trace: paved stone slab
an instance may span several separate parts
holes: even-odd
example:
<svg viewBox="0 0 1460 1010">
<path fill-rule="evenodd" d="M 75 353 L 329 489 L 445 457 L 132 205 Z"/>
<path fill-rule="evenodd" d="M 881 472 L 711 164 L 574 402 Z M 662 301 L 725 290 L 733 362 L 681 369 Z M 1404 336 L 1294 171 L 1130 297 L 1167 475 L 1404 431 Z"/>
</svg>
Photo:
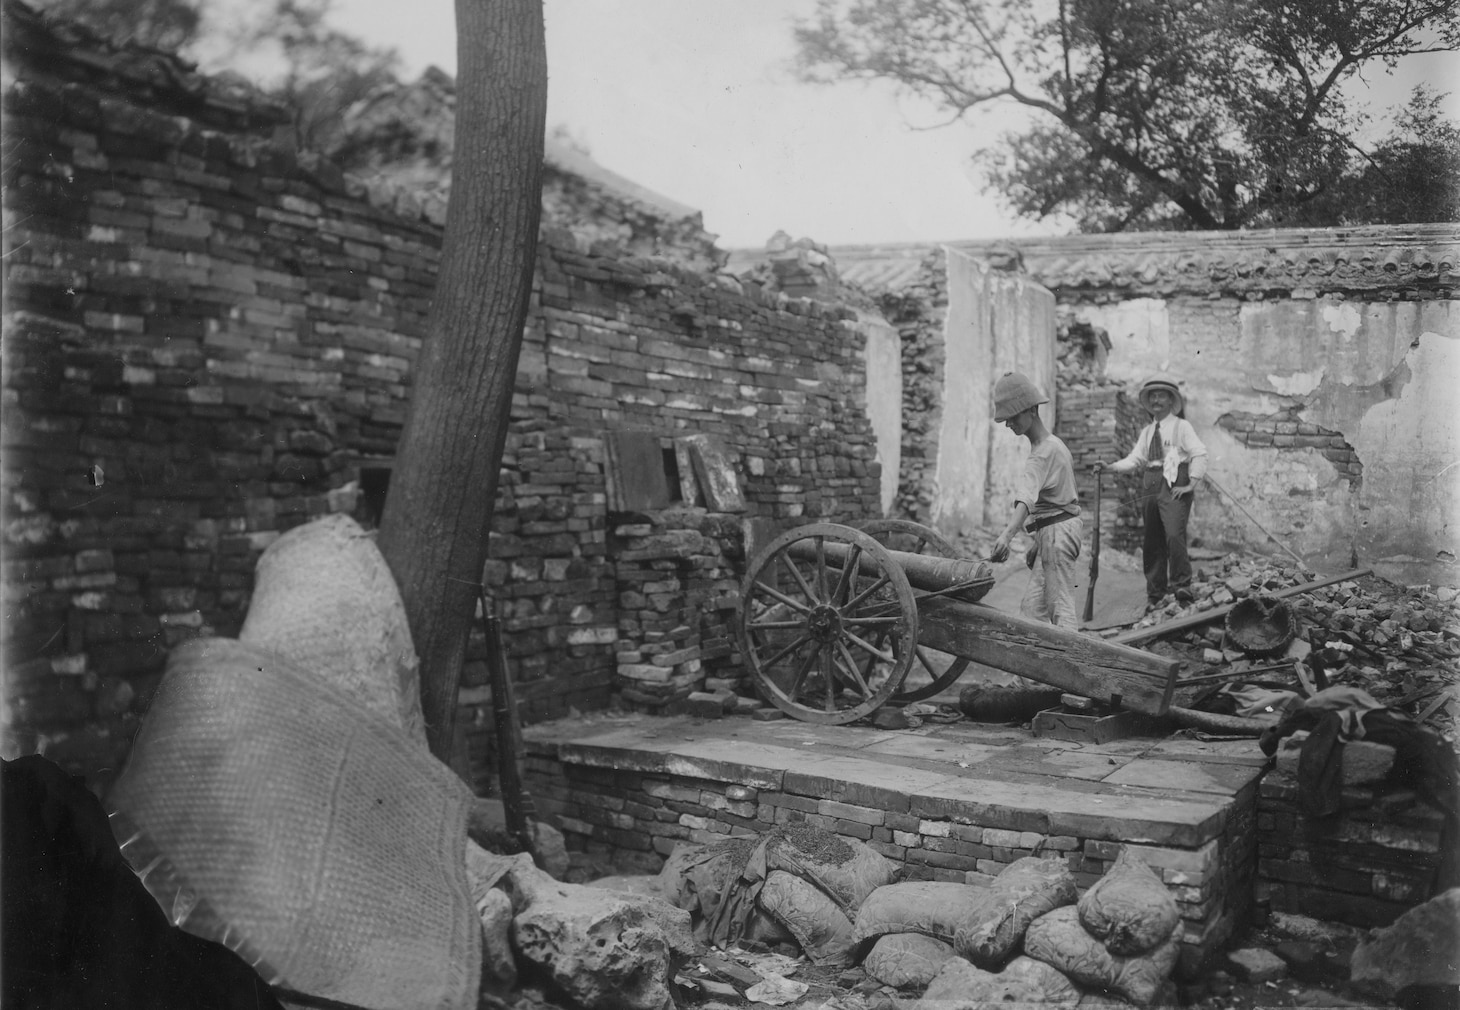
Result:
<svg viewBox="0 0 1460 1010">
<path fill-rule="evenodd" d="M 1080 792 L 1068 787 L 1077 783 L 993 780 L 988 778 L 952 778 L 928 787 L 912 797 L 909 812 L 919 817 L 942 818 L 994 827 L 1124 842 L 1195 847 L 1219 834 L 1225 822 L 1225 803 L 1218 797 L 1173 798 L 1135 790 L 1107 787 L 1098 792 Z M 1078 783 L 1099 788 L 1102 783 Z"/>
<path fill-rule="evenodd" d="M 937 771 L 843 756 L 823 755 L 808 755 L 797 767 L 786 772 L 782 788 L 788 792 L 865 806 L 877 806 L 892 812 L 909 812 L 910 797 L 953 782 L 964 781 Z"/>
<path fill-rule="evenodd" d="M 1134 754 L 1118 755 L 1092 750 L 1049 750 L 1020 745 L 997 750 L 978 766 L 985 771 L 1004 770 L 1063 778 L 1074 778 L 1095 781 L 1103 780 L 1118 768 L 1134 759 Z"/>
<path fill-rule="evenodd" d="M 1201 764 L 1188 761 L 1174 761 L 1143 757 L 1128 763 L 1109 774 L 1103 781 L 1112 784 L 1144 786 L 1174 792 L 1212 793 L 1232 797 L 1260 774 L 1260 770 L 1247 765 Z"/>
<path fill-rule="evenodd" d="M 968 764 L 978 763 L 1004 749 L 990 744 L 970 743 L 939 737 L 896 735 L 889 739 L 873 743 L 861 750 L 866 754 L 892 755 L 955 764 L 962 762 Z"/>
<path fill-rule="evenodd" d="M 1183 737 L 1172 737 L 1155 743 L 1145 751 L 1148 757 L 1159 757 L 1170 760 L 1188 760 L 1209 763 L 1237 764 L 1260 768 L 1266 766 L 1270 759 L 1263 754 L 1255 738 L 1236 741 L 1205 741 Z"/>
</svg>

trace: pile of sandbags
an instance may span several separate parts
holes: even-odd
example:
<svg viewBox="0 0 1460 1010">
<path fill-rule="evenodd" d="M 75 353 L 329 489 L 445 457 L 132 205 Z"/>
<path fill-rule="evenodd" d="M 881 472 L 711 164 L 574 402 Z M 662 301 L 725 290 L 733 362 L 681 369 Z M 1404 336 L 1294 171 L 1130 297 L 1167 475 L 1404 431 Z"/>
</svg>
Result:
<svg viewBox="0 0 1460 1010">
<path fill-rule="evenodd" d="M 858 840 L 845 838 L 817 826 L 800 822 L 780 826 L 754 838 L 737 838 L 714 844 L 680 844 L 671 854 L 652 889 L 688 913 L 696 940 L 723 948 L 742 941 L 794 944 L 817 965 L 843 965 L 852 963 L 853 926 L 867 897 L 891 882 L 897 869 L 888 859 Z"/>
<path fill-rule="evenodd" d="M 1179 909 L 1160 878 L 1125 849 L 1110 871 L 1077 901 L 1076 883 L 1063 860 L 1026 857 L 1007 867 L 989 886 L 926 882 L 893 884 L 876 891 L 864 902 L 853 935 L 862 943 L 872 942 L 862 963 L 870 978 L 900 989 L 924 989 L 920 1001 L 902 1004 L 909 1010 L 970 1010 L 1005 1003 L 1051 1003 L 1071 1005 L 1114 998 L 1147 1007 L 1161 999 L 1176 961 Z"/>
<path fill-rule="evenodd" d="M 1156 1002 L 1171 975 L 1179 953 L 1176 931 L 1180 918 L 1178 905 L 1158 876 L 1127 849 L 1122 849 L 1113 867 L 1074 905 L 1056 909 L 1031 922 L 1023 940 L 1026 955 L 1051 965 L 1083 987 L 1113 994 L 1143 1006 Z"/>
</svg>

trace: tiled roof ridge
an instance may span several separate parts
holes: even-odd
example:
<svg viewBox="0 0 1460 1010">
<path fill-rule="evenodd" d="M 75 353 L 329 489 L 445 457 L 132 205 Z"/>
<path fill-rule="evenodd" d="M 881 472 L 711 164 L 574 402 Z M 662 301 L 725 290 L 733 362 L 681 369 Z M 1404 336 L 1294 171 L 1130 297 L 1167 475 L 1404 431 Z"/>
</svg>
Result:
<svg viewBox="0 0 1460 1010">
<path fill-rule="evenodd" d="M 830 247 L 829 252 L 845 274 L 871 273 L 895 263 L 915 260 L 930 248 L 944 247 L 977 257 L 1018 251 L 1031 278 L 1050 288 L 1159 292 L 1233 290 L 1368 290 L 1406 286 L 1439 287 L 1460 283 L 1460 224 L 1439 223 L 1203 232 L 1153 232 L 966 240 L 941 243 L 891 243 Z"/>
<path fill-rule="evenodd" d="M 71 79 L 85 79 L 145 99 L 148 106 L 191 117 L 216 128 L 237 131 L 268 130 L 289 120 L 288 109 L 237 75 L 210 75 L 199 72 L 195 64 L 169 52 L 130 41 L 116 42 L 80 22 L 42 11 L 21 0 L 3 0 L 5 60 L 26 64 L 41 72 Z"/>
</svg>

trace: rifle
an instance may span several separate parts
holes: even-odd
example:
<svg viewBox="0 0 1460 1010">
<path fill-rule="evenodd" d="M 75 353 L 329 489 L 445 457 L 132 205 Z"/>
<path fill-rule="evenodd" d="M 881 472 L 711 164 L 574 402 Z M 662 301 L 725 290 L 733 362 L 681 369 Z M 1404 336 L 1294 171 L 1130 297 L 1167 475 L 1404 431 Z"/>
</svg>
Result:
<svg viewBox="0 0 1460 1010">
<path fill-rule="evenodd" d="M 1103 470 L 1095 472 L 1096 479 L 1094 503 L 1094 525 L 1092 539 L 1091 561 L 1082 621 L 1089 623 L 1093 618 L 1095 585 L 1098 579 L 1099 569 L 1100 537 L 1101 479 L 1103 475 Z"/>
<path fill-rule="evenodd" d="M 523 787 L 520 760 L 522 749 L 520 729 L 500 621 L 483 587 L 479 587 L 486 638 L 487 653 L 486 657 L 493 702 L 495 732 L 497 747 L 499 782 L 501 792 L 506 830 L 512 841 L 533 856 L 535 863 L 542 864 L 530 822 L 536 816 L 533 804 Z"/>
</svg>

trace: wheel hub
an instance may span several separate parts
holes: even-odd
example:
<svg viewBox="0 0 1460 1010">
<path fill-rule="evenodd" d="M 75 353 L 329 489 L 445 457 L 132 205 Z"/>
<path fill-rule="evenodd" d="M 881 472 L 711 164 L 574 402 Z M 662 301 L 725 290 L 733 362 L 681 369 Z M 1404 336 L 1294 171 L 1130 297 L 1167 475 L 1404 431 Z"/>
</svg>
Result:
<svg viewBox="0 0 1460 1010">
<path fill-rule="evenodd" d="M 807 629 L 813 640 L 823 643 L 828 643 L 836 639 L 841 633 L 842 621 L 839 612 L 833 607 L 823 604 L 814 608 L 807 619 Z"/>
</svg>

